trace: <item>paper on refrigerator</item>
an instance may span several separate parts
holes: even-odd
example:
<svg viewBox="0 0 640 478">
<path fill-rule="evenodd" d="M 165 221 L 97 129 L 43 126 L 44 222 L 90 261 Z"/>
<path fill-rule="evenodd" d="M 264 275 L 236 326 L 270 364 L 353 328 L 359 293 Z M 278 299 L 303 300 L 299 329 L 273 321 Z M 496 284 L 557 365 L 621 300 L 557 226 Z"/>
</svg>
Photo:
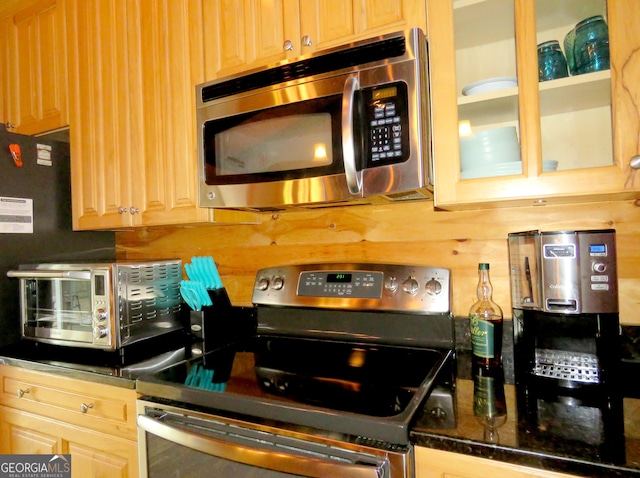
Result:
<svg viewBox="0 0 640 478">
<path fill-rule="evenodd" d="M 0 233 L 33 233 L 33 199 L 4 197 L 0 197 Z"/>
</svg>

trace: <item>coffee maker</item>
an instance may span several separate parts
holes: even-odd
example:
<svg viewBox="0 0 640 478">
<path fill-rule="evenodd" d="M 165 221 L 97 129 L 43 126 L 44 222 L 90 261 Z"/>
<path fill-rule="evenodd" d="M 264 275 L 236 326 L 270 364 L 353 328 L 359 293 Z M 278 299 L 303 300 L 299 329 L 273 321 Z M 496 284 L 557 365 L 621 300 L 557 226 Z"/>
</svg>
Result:
<svg viewBox="0 0 640 478">
<path fill-rule="evenodd" d="M 578 449 L 591 448 L 593 456 L 601 456 L 604 461 L 620 461 L 624 455 L 623 412 L 618 373 L 620 366 L 620 339 L 615 230 L 600 230 L 540 232 L 532 231 L 509 234 L 509 257 L 514 329 L 514 364 L 520 436 L 522 440 L 536 441 L 537 446 L 554 446 L 554 439 L 562 440 L 564 445 L 574 443 Z"/>
</svg>

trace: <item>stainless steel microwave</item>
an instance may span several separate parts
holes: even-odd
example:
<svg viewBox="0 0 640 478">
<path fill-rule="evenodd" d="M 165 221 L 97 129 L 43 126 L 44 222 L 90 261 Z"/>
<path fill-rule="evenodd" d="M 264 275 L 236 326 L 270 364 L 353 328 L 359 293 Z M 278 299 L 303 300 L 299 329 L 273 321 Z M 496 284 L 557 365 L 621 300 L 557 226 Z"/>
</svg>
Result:
<svg viewBox="0 0 640 478">
<path fill-rule="evenodd" d="M 182 329 L 180 314 L 181 309 L 180 282 L 182 278 L 182 261 L 177 259 L 159 261 L 24 265 L 15 270 L 8 271 L 7 276 L 20 279 L 21 338 L 57 345 L 90 348 L 106 350 L 115 350 Z"/>
<path fill-rule="evenodd" d="M 382 36 L 282 62 L 272 66 L 201 84 L 196 87 L 196 99 L 199 163 L 199 205 L 205 207 L 255 209 L 259 210 L 353 202 L 371 202 L 431 197 L 433 178 L 430 151 L 427 41 L 422 30 L 415 29 Z"/>
</svg>

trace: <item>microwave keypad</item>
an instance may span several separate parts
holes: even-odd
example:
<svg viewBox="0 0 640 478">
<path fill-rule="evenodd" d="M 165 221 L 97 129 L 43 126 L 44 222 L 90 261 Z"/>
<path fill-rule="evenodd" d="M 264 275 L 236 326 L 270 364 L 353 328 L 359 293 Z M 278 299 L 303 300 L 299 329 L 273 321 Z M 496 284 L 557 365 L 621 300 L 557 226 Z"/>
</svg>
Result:
<svg viewBox="0 0 640 478">
<path fill-rule="evenodd" d="M 402 157 L 402 127 L 400 117 L 396 115 L 396 107 L 394 103 L 386 103 L 388 104 L 377 105 L 374 109 L 374 113 L 375 119 L 371 123 L 371 157 L 374 162 L 382 159 L 398 157 Z"/>
<path fill-rule="evenodd" d="M 393 84 L 370 88 L 363 90 L 363 96 L 367 104 L 368 118 L 367 153 L 368 158 L 367 163 L 368 167 L 401 162 L 409 158 L 409 139 L 407 93 L 407 87 L 401 81 Z"/>
</svg>

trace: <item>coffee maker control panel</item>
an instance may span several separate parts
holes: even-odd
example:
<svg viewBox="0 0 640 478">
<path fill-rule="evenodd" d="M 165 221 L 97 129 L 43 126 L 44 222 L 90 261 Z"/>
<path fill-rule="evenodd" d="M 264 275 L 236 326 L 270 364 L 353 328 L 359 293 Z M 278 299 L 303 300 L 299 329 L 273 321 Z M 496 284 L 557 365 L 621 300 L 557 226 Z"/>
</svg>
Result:
<svg viewBox="0 0 640 478">
<path fill-rule="evenodd" d="M 574 314 L 587 313 L 618 313 L 618 297 L 615 230 L 590 230 L 588 231 L 570 231 L 548 232 L 531 231 L 509 235 L 509 245 L 512 291 L 513 308 L 539 310 L 545 312 Z"/>
</svg>

